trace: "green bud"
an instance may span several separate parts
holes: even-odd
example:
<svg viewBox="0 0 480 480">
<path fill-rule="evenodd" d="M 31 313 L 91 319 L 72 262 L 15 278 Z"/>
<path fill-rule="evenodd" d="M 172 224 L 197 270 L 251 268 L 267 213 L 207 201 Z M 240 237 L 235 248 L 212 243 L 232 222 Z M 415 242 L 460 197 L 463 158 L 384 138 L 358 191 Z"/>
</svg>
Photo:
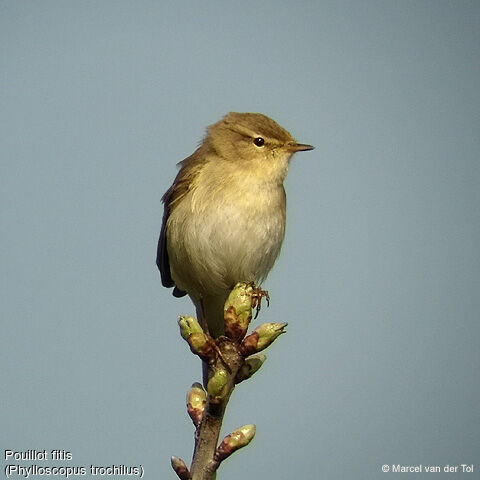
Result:
<svg viewBox="0 0 480 480">
<path fill-rule="evenodd" d="M 221 400 L 227 392 L 227 385 L 228 375 L 226 371 L 222 369 L 217 369 L 214 374 L 210 379 L 207 384 L 207 391 L 209 396 L 213 399 L 217 401 Z"/>
<path fill-rule="evenodd" d="M 187 340 L 189 336 L 193 333 L 197 333 L 204 332 L 198 321 L 194 317 L 188 316 L 181 316 L 178 321 L 178 324 L 180 328 L 180 332 L 182 337 Z"/>
<path fill-rule="evenodd" d="M 177 457 L 173 456 L 171 458 L 171 464 L 178 477 L 182 480 L 190 480 L 191 476 L 189 471 L 188 468 L 183 460 Z"/>
<path fill-rule="evenodd" d="M 245 336 L 252 317 L 252 306 L 254 289 L 253 284 L 240 282 L 234 287 L 225 303 L 224 310 L 225 334 L 228 337 L 234 340 L 240 340 Z"/>
<path fill-rule="evenodd" d="M 258 371 L 265 361 L 267 357 L 263 353 L 258 355 L 252 356 L 246 359 L 244 363 L 238 372 L 236 376 L 235 381 L 237 384 L 251 377 Z"/>
<path fill-rule="evenodd" d="M 215 358 L 216 353 L 213 347 L 211 339 L 202 331 L 193 333 L 188 336 L 187 341 L 189 345 L 192 352 L 197 355 L 203 360 L 207 362 Z"/>
<path fill-rule="evenodd" d="M 285 323 L 266 323 L 259 326 L 255 331 L 258 332 L 259 336 L 257 348 L 260 350 L 267 348 L 276 338 L 285 332 L 285 327 L 289 324 Z"/>
<path fill-rule="evenodd" d="M 187 411 L 195 426 L 197 427 L 201 422 L 206 403 L 206 394 L 204 389 L 202 385 L 198 383 L 194 383 L 188 392 L 186 401 L 187 405 Z"/>
<path fill-rule="evenodd" d="M 266 323 L 259 326 L 249 335 L 242 341 L 242 350 L 244 355 L 247 356 L 261 351 L 266 348 L 280 335 L 285 332 L 285 327 L 289 324 L 276 322 L 274 323 Z"/>
<path fill-rule="evenodd" d="M 217 461 L 222 461 L 233 453 L 237 450 L 249 444 L 253 438 L 255 434 L 256 429 L 255 425 L 251 424 L 240 427 L 235 430 L 230 434 L 223 439 L 221 443 L 218 447 L 216 451 L 215 457 Z"/>
</svg>

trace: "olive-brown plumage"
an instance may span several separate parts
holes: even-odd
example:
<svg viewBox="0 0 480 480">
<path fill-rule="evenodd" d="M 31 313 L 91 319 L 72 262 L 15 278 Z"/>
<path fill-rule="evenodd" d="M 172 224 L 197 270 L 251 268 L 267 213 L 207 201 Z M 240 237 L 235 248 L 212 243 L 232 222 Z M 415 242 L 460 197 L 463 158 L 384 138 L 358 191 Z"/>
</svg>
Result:
<svg viewBox="0 0 480 480">
<path fill-rule="evenodd" d="M 202 143 L 194 153 L 180 163 L 180 169 L 172 185 L 163 196 L 164 214 L 157 252 L 157 263 L 164 287 L 174 287 L 174 296 L 189 295 L 197 308 L 197 314 L 214 337 L 223 334 L 223 305 L 231 289 L 238 281 L 252 281 L 259 284 L 264 280 L 279 254 L 285 231 L 286 200 L 283 182 L 288 170 L 289 159 L 297 151 L 313 149 L 308 145 L 298 144 L 288 132 L 267 116 L 256 113 L 229 113 L 218 122 L 210 126 Z"/>
</svg>

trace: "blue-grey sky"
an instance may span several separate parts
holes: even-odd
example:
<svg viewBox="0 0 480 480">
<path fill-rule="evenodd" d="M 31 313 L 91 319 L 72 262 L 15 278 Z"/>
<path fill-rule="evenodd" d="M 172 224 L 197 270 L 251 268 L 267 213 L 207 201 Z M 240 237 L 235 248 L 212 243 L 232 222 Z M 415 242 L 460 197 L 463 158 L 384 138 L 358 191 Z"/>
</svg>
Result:
<svg viewBox="0 0 480 480">
<path fill-rule="evenodd" d="M 190 461 L 194 431 L 183 406 L 189 385 L 200 378 L 200 366 L 178 334 L 177 315 L 194 312 L 190 301 L 174 299 L 162 286 L 154 262 L 162 211 L 160 198 L 175 177 L 176 163 L 191 153 L 203 136 L 204 128 L 229 111 L 256 111 L 270 115 L 302 142 L 315 144 L 316 150 L 294 156 L 286 183 L 288 202 L 287 232 L 282 254 L 264 285 L 273 300 L 256 321 L 289 321 L 288 331 L 267 352 L 268 360 L 260 372 L 235 390 L 224 422 L 224 435 L 241 424 L 256 423 L 258 432 L 251 446 L 224 462 L 219 478 L 244 479 L 324 478 L 370 480 L 384 477 L 381 465 L 475 465 L 474 479 L 479 474 L 480 314 L 480 147 L 480 3 L 476 1 L 221 1 L 0 1 L 1 260 L 3 275 L 1 291 L 1 450 L 66 449 L 74 454 L 70 465 L 143 465 L 146 479 L 176 478 L 168 462 L 172 454 Z M 441 472 L 434 478 L 454 478 Z"/>
</svg>

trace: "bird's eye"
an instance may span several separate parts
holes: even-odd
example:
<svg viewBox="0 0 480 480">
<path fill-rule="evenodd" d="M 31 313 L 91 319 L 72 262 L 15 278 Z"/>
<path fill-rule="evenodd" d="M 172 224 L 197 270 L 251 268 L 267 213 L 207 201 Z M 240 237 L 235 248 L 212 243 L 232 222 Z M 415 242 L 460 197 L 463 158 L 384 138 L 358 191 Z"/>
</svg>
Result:
<svg viewBox="0 0 480 480">
<path fill-rule="evenodd" d="M 257 147 L 261 147 L 263 146 L 265 142 L 264 138 L 260 137 L 256 137 L 253 142 Z"/>
</svg>

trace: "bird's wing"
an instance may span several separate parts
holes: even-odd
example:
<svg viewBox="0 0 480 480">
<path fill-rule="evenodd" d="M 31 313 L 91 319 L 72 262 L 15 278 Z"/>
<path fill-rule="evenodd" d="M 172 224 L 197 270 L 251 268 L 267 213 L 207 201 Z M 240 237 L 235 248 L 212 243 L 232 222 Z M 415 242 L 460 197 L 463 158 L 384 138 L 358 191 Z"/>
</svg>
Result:
<svg viewBox="0 0 480 480">
<path fill-rule="evenodd" d="M 174 280 L 172 279 L 168 255 L 167 242 L 167 225 L 168 219 L 171 209 L 182 197 L 186 195 L 192 183 L 192 179 L 196 176 L 205 162 L 196 150 L 191 156 L 179 163 L 180 169 L 172 185 L 166 192 L 162 198 L 164 205 L 164 209 L 161 229 L 157 247 L 157 252 L 156 263 L 161 275 L 162 285 L 168 288 L 174 287 L 173 295 L 179 298 L 187 294 L 176 287 Z"/>
<path fill-rule="evenodd" d="M 157 247 L 157 252 L 156 263 L 161 275 L 162 285 L 168 288 L 174 287 L 175 285 L 171 275 L 167 247 L 167 234 L 166 236 L 167 222 L 170 209 L 167 195 L 171 191 L 171 187 L 164 196 L 162 200 L 164 201 L 164 209 L 161 229 Z"/>
</svg>

